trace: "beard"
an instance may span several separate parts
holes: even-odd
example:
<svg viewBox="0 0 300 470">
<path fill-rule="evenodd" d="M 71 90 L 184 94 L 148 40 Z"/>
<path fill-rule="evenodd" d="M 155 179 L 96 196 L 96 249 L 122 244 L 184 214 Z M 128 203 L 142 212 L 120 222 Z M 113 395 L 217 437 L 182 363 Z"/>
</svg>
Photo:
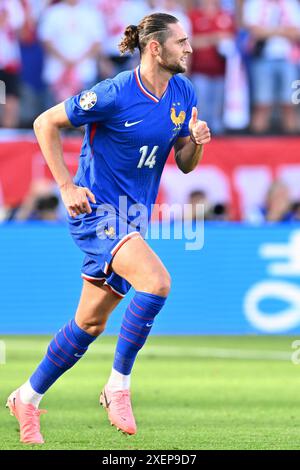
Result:
<svg viewBox="0 0 300 470">
<path fill-rule="evenodd" d="M 161 68 L 173 75 L 186 72 L 187 66 L 185 66 L 181 63 L 179 61 L 174 63 L 174 59 L 173 61 L 168 54 L 164 53 L 163 53 L 159 64 Z"/>
</svg>

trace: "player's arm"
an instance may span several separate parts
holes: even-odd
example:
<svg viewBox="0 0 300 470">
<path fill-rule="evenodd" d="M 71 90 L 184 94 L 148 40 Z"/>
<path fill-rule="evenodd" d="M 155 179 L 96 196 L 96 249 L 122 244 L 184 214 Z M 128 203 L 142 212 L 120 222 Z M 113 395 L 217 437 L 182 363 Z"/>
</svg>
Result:
<svg viewBox="0 0 300 470">
<path fill-rule="evenodd" d="M 193 170 L 202 159 L 203 151 L 203 145 L 207 143 L 211 140 L 210 131 L 206 122 L 197 119 L 197 108 L 193 106 L 192 116 L 189 123 L 190 136 L 178 138 L 174 146 L 175 154 L 175 160 L 178 167 L 183 173 L 188 173 Z"/>
<path fill-rule="evenodd" d="M 45 159 L 60 189 L 61 193 L 62 199 L 70 216 L 73 217 L 82 213 L 90 213 L 91 209 L 88 198 L 95 203 L 95 197 L 88 188 L 79 187 L 74 184 L 71 176 L 63 158 L 63 152 L 62 143 L 60 135 L 60 129 L 72 126 L 66 112 L 64 103 L 60 103 L 46 111 L 36 118 L 33 125 L 35 134 Z"/>
</svg>

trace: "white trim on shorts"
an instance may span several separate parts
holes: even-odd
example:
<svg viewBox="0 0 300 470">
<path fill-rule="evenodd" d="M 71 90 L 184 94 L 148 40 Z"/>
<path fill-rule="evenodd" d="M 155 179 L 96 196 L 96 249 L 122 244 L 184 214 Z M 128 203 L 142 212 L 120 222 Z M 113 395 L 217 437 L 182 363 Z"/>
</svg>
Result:
<svg viewBox="0 0 300 470">
<path fill-rule="evenodd" d="M 81 277 L 84 279 L 89 280 L 104 280 L 107 278 L 105 277 L 95 277 L 88 275 L 84 274 L 86 273 L 81 273 Z"/>
<path fill-rule="evenodd" d="M 110 252 L 113 257 L 117 252 L 121 246 L 123 244 L 135 235 L 140 235 L 140 232 L 136 231 L 130 233 L 129 234 L 124 236 L 114 247 Z"/>
<path fill-rule="evenodd" d="M 124 298 L 126 294 L 124 294 L 118 291 L 113 287 L 106 281 L 105 281 L 103 285 L 107 287 L 115 294 L 119 297 Z"/>
<path fill-rule="evenodd" d="M 106 286 L 114 293 L 118 296 L 122 298 L 124 298 L 126 294 L 124 294 L 118 291 L 113 287 L 106 281 L 106 277 L 94 277 L 81 272 L 81 277 L 84 279 L 93 281 L 94 280 L 105 280 L 105 281 L 103 285 Z M 113 257 L 117 252 L 121 246 L 134 236 L 139 235 L 140 237 L 140 232 L 138 231 L 134 231 L 124 236 L 110 252 L 111 256 Z M 109 266 L 110 264 L 105 261 L 104 269 L 103 270 L 104 274 L 108 275 Z"/>
</svg>

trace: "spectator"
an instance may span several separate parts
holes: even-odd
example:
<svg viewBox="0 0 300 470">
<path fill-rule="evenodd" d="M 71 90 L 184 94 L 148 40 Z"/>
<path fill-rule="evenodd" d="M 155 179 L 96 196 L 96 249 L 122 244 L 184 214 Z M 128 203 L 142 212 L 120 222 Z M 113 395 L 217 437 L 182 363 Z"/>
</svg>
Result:
<svg viewBox="0 0 300 470">
<path fill-rule="evenodd" d="M 267 193 L 264 205 L 260 207 L 255 211 L 250 214 L 249 221 L 254 223 L 271 222 L 288 222 L 293 220 L 294 216 L 292 211 L 292 207 L 289 190 L 288 186 L 284 183 L 280 181 L 274 181 L 271 185 Z"/>
<path fill-rule="evenodd" d="M 200 220 L 213 221 L 230 221 L 229 210 L 227 204 L 219 203 L 212 205 L 208 199 L 206 192 L 203 190 L 194 190 L 189 194 L 188 201 L 190 208 L 185 217 L 186 219 L 195 221 Z"/>
<path fill-rule="evenodd" d="M 110 75 L 113 76 L 120 72 L 135 67 L 135 58 L 128 54 L 121 56 L 118 47 L 125 29 L 128 24 L 138 24 L 139 22 L 149 11 L 144 0 L 89 0 L 90 4 L 96 8 L 103 16 L 106 30 L 105 31 L 105 40 L 103 43 L 103 52 L 110 62 Z M 109 66 L 106 61 L 104 70 L 100 68 L 101 79 L 104 74 L 108 75 Z"/>
<path fill-rule="evenodd" d="M 200 220 L 207 219 L 211 209 L 210 204 L 207 198 L 205 191 L 201 190 L 194 190 L 189 194 L 188 198 L 189 210 L 185 215 L 186 219 L 195 221 Z"/>
<path fill-rule="evenodd" d="M 43 112 L 45 108 L 45 85 L 42 79 L 43 61 L 43 48 L 37 36 L 37 29 L 40 18 L 45 9 L 51 0 L 41 0 L 37 2 L 34 0 L 21 0 L 25 14 L 25 22 L 20 32 L 20 42 L 22 63 L 21 78 L 21 100 L 20 121 L 21 127 L 32 127 L 32 123 L 36 116 Z"/>
<path fill-rule="evenodd" d="M 20 51 L 18 41 L 18 34 L 24 23 L 24 12 L 21 4 L 19 0 L 0 0 L 0 80 L 5 83 L 6 91 L 6 103 L 2 108 L 2 112 L 0 116 L 0 126 L 8 128 L 13 128 L 17 126 L 19 121 L 19 102 L 20 90 L 19 75 L 21 67 L 21 62 Z"/>
<path fill-rule="evenodd" d="M 226 60 L 224 55 L 228 46 L 232 45 L 234 37 L 234 22 L 232 16 L 227 12 L 221 9 L 219 0 L 201 0 L 197 2 L 198 7 L 190 11 L 189 15 L 192 25 L 192 44 L 194 52 L 192 56 L 191 73 L 197 91 L 199 111 L 201 118 L 206 121 L 214 134 L 219 134 L 224 131 L 223 116 L 224 93 L 225 71 Z"/>
<path fill-rule="evenodd" d="M 192 30 L 191 23 L 189 18 L 184 9 L 181 0 L 148 0 L 149 9 L 151 14 L 158 11 L 170 14 L 174 16 L 179 20 L 186 32 L 189 38 L 191 38 Z"/>
<path fill-rule="evenodd" d="M 250 33 L 252 40 L 251 65 L 252 94 L 253 104 L 252 130 L 256 133 L 265 133 L 269 128 L 272 109 L 277 102 L 281 105 L 282 111 L 281 125 L 284 131 L 290 133 L 296 132 L 298 127 L 295 107 L 292 103 L 292 82 L 298 78 L 296 60 L 293 59 L 293 52 L 296 45 L 296 41 L 300 39 L 300 7 L 297 0 L 246 0 L 244 7 L 243 17 L 245 26 Z"/>
<path fill-rule="evenodd" d="M 46 55 L 45 58 L 44 79 L 48 86 L 54 102 L 62 101 L 69 96 L 77 93 L 84 88 L 88 88 L 97 81 L 98 71 L 98 61 L 101 50 L 101 42 L 103 41 L 105 32 L 104 25 L 101 15 L 96 10 L 77 0 L 63 0 L 62 2 L 49 7 L 44 14 L 40 28 L 40 36 L 45 48 Z"/>
<path fill-rule="evenodd" d="M 11 217 L 14 220 L 32 220 L 55 221 L 59 221 L 59 204 L 60 202 L 55 190 L 55 186 L 52 181 L 40 179 L 42 180 L 33 181 L 29 192 L 22 205 L 14 211 Z"/>
</svg>

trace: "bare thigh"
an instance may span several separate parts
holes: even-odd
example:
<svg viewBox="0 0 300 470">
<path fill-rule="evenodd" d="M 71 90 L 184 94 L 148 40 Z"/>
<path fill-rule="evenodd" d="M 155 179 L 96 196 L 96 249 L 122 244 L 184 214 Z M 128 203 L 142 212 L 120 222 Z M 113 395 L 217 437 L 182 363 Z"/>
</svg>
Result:
<svg viewBox="0 0 300 470">
<path fill-rule="evenodd" d="M 112 260 L 111 267 L 114 272 L 128 281 L 133 286 L 135 290 L 146 292 L 162 296 L 167 296 L 169 292 L 171 283 L 170 276 L 167 270 L 160 259 L 140 235 L 139 237 L 129 239 L 118 251 Z"/>
<path fill-rule="evenodd" d="M 75 317 L 77 325 L 88 333 L 94 336 L 97 336 L 103 332 L 110 313 L 115 309 L 122 299 L 119 298 L 112 292 L 108 288 L 103 286 L 103 281 L 90 281 L 84 280 L 81 296 Z"/>
</svg>

